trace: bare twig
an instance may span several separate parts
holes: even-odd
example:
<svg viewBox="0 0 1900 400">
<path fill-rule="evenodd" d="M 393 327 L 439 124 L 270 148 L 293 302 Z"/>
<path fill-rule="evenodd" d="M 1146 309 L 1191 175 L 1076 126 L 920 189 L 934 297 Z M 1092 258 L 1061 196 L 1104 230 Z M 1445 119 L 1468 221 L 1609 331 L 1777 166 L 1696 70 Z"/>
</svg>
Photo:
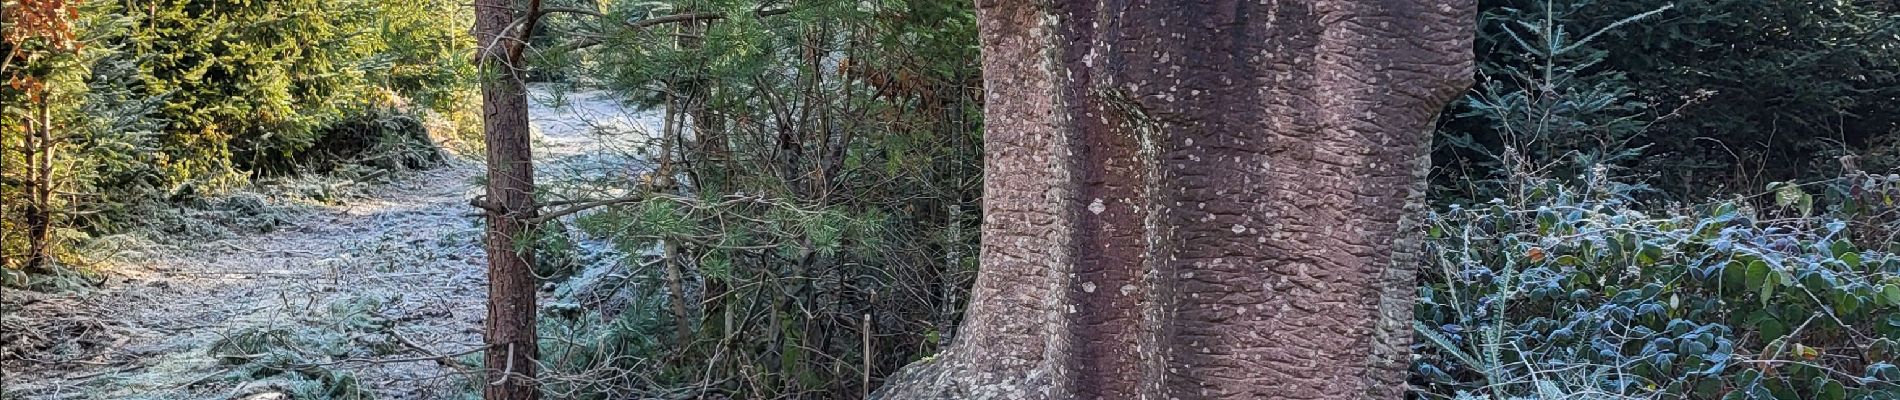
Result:
<svg viewBox="0 0 1900 400">
<path fill-rule="evenodd" d="M 537 224 L 553 220 L 557 218 L 593 208 L 612 205 L 635 202 L 641 201 L 649 197 L 646 193 L 617 198 L 600 200 L 581 203 L 556 211 L 551 212 L 532 218 L 523 219 L 525 223 L 532 224 Z"/>
<path fill-rule="evenodd" d="M 631 28 L 640 29 L 660 24 L 682 22 L 725 19 L 726 15 L 722 13 L 683 13 L 629 22 L 625 24 Z M 763 17 L 790 13 L 791 8 L 784 9 L 762 10 L 757 11 L 753 14 L 758 17 Z"/>
<path fill-rule="evenodd" d="M 727 19 L 727 15 L 715 12 L 694 12 L 623 22 L 622 25 L 635 30 L 641 30 L 660 24 Z M 573 8 L 548 8 L 541 11 L 545 13 L 570 13 L 588 15 L 599 17 L 605 17 L 606 15 L 596 11 Z M 570 51 L 590 47 L 604 43 L 600 38 L 591 37 L 584 40 L 578 41 L 566 46 L 565 51 Z M 760 10 L 752 14 L 757 17 L 763 17 L 786 14 L 793 10 L 789 8 L 782 9 Z"/>
<path fill-rule="evenodd" d="M 489 383 L 490 386 L 499 386 L 507 380 L 509 379 L 509 375 L 511 375 L 514 362 L 514 343 L 508 343 L 507 362 L 501 375 L 495 380 Z"/>
</svg>

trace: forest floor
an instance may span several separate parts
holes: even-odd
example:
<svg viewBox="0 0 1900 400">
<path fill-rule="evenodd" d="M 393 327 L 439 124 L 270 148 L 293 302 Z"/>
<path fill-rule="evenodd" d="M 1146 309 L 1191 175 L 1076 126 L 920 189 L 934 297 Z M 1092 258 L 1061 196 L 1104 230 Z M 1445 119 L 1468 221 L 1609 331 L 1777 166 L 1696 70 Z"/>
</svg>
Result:
<svg viewBox="0 0 1900 400">
<path fill-rule="evenodd" d="M 464 370 L 475 361 L 485 310 L 485 258 L 480 241 L 481 226 L 468 200 L 480 192 L 481 162 L 456 158 L 440 168 L 387 174 L 379 182 L 355 185 L 354 193 L 343 200 L 311 201 L 306 197 L 281 195 L 264 184 L 236 197 L 247 201 L 212 200 L 210 204 L 247 204 L 245 212 L 269 219 L 264 229 L 213 237 L 192 229 L 137 234 L 106 263 L 104 285 L 68 294 L 7 290 L 4 296 L 6 339 L 0 398 L 55 399 L 260 399 L 326 397 L 371 393 L 380 398 L 459 398 L 470 392 Z M 566 93 L 559 102 L 546 90 L 537 87 L 530 112 L 536 129 L 536 158 L 560 168 L 560 159 L 584 159 L 615 148 L 597 132 L 656 129 L 657 116 L 622 109 L 611 97 L 597 92 Z M 603 174 L 603 169 L 569 169 L 555 173 Z"/>
</svg>

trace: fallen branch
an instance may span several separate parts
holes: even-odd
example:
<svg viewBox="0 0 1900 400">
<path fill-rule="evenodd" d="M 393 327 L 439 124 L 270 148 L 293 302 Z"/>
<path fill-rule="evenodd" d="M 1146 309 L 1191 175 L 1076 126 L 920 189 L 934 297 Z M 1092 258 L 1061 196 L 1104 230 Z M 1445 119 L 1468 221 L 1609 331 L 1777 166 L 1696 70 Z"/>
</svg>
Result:
<svg viewBox="0 0 1900 400">
<path fill-rule="evenodd" d="M 429 355 L 416 357 L 394 358 L 352 358 L 319 363 L 311 363 L 291 364 L 297 367 L 318 367 L 350 363 L 379 364 L 430 361 L 440 361 L 448 357 L 452 357 L 470 354 L 483 350 L 479 347 L 448 355 Z M 237 357 L 227 355 L 223 357 Z"/>
<path fill-rule="evenodd" d="M 485 349 L 485 347 L 478 347 L 453 355 L 441 355 L 412 341 L 392 328 L 388 333 L 404 346 L 434 359 L 438 365 L 455 370 L 459 373 L 472 379 L 477 375 L 470 371 L 458 361 L 453 358 L 459 356 L 468 354 Z"/>
</svg>

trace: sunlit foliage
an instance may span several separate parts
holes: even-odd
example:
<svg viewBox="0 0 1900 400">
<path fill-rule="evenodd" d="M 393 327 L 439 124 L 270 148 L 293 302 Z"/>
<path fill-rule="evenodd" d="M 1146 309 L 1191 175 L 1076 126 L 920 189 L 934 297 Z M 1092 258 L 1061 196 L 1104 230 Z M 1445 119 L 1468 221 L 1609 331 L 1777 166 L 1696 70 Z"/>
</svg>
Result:
<svg viewBox="0 0 1900 400">
<path fill-rule="evenodd" d="M 227 189 L 258 173 L 285 174 L 386 157 L 361 155 L 363 151 L 434 146 L 422 129 L 432 120 L 472 123 L 472 69 L 465 55 L 473 46 L 466 33 L 469 10 L 451 1 L 165 0 L 148 2 L 31 0 L 6 2 L 6 86 L 0 88 L 6 104 L 0 150 L 5 180 L 0 180 L 0 223 L 7 227 L 0 249 L 8 269 L 29 267 L 45 273 L 42 260 L 79 261 L 69 256 L 43 257 L 89 235 L 125 229 L 168 201 L 190 200 Z"/>
</svg>

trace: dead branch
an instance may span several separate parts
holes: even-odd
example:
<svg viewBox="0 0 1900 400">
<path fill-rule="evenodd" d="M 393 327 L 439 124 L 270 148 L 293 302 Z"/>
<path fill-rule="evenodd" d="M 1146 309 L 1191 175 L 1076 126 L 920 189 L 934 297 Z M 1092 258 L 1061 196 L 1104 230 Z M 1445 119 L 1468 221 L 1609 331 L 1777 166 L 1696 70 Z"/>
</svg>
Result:
<svg viewBox="0 0 1900 400">
<path fill-rule="evenodd" d="M 537 224 L 553 220 L 557 218 L 593 208 L 612 205 L 642 201 L 649 197 L 648 194 L 643 193 L 624 197 L 579 203 L 569 207 L 532 218 L 522 220 L 529 224 Z"/>
</svg>

